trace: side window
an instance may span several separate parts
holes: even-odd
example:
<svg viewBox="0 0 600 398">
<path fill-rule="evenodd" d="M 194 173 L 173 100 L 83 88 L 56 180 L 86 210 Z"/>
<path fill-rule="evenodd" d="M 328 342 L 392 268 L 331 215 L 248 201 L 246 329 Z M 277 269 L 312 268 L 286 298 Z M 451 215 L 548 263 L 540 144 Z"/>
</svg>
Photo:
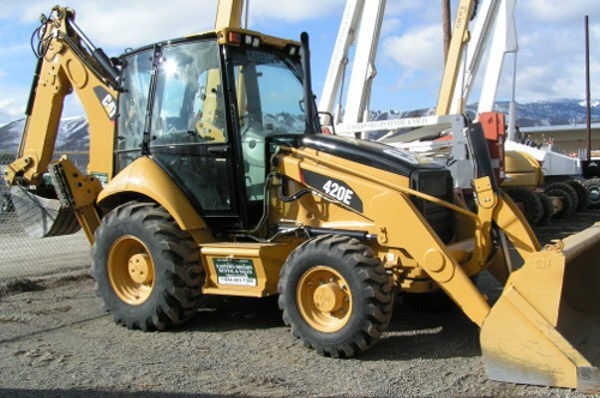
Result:
<svg viewBox="0 0 600 398">
<path fill-rule="evenodd" d="M 135 54 L 125 57 L 126 65 L 122 73 L 122 82 L 124 89 L 119 98 L 119 111 L 118 128 L 116 148 L 117 154 L 118 168 L 122 169 L 141 154 L 141 147 L 149 89 L 152 65 L 152 51 L 145 51 L 140 53 Z"/>
<path fill-rule="evenodd" d="M 163 48 L 156 88 L 156 95 L 154 105 L 152 121 L 152 130 L 153 140 L 150 146 L 195 143 L 227 143 L 227 138 L 223 89 L 218 57 L 217 47 L 214 42 L 197 42 Z"/>
</svg>

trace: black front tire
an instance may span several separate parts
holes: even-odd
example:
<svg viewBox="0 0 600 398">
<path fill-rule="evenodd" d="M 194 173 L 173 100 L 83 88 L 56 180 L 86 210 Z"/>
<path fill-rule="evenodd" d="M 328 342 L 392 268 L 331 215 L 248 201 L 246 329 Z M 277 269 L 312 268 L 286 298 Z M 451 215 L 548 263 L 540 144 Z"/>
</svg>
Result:
<svg viewBox="0 0 600 398">
<path fill-rule="evenodd" d="M 154 203 L 129 202 L 114 209 L 105 217 L 95 233 L 95 242 L 92 248 L 93 263 L 90 272 L 95 281 L 95 293 L 103 299 L 106 308 L 111 312 L 116 323 L 122 324 L 131 329 L 154 330 L 163 330 L 186 321 L 194 315 L 198 307 L 204 275 L 200 260 L 198 248 L 190 235 L 179 228 L 173 219 L 165 209 Z M 154 283 L 147 299 L 142 303 L 133 305 L 123 300 L 116 292 L 111 282 L 108 269 L 109 254 L 114 244 L 120 239 L 129 236 L 134 237 L 145 245 L 154 264 Z"/>
<path fill-rule="evenodd" d="M 303 341 L 305 346 L 312 348 L 322 355 L 337 357 L 351 357 L 368 349 L 381 335 L 389 323 L 392 314 L 393 302 L 392 284 L 389 276 L 381 263 L 370 248 L 354 238 L 336 235 L 323 235 L 307 241 L 293 251 L 283 267 L 278 285 L 280 295 L 278 301 L 285 324 L 291 327 L 292 334 Z M 318 266 L 326 266 L 338 273 L 347 281 L 352 303 L 351 312 L 347 322 L 339 330 L 328 332 L 321 331 L 314 327 L 302 316 L 297 297 L 300 281 L 305 274 Z"/>
</svg>

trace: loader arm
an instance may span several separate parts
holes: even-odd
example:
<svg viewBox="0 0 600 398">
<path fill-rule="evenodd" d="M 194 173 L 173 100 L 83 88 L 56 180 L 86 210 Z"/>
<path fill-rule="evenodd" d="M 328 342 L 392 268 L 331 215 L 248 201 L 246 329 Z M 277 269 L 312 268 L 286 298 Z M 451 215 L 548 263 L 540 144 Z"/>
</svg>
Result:
<svg viewBox="0 0 600 398">
<path fill-rule="evenodd" d="M 406 178 L 367 166 L 321 151 L 315 151 L 315 147 L 335 146 L 335 141 L 327 142 L 324 138 L 305 138 L 303 142 L 310 147 L 297 149 L 288 148 L 289 155 L 281 158 L 278 172 L 294 181 L 295 187 L 304 186 L 316 190 L 318 199 L 314 197 L 303 198 L 297 207 L 277 212 L 275 219 L 294 219 L 310 228 L 340 228 L 339 219 L 347 220 L 343 228 L 361 230 L 376 238 L 379 247 L 407 252 L 407 261 L 412 262 L 451 297 L 475 324 L 482 326 L 490 310 L 487 300 L 469 278 L 502 259 L 499 253 L 494 250 L 492 231 L 499 226 L 524 258 L 539 249 L 538 241 L 521 213 L 508 197 L 501 195 L 488 175 L 473 181 L 478 200 L 478 210 L 476 214 L 464 208 L 411 188 Z M 470 218 L 474 225 L 463 243 L 455 241 L 451 244 L 444 241 L 415 206 L 411 198 L 415 197 L 448 208 L 463 218 Z M 468 241 L 474 246 L 468 255 L 455 249 Z M 329 188 L 334 184 L 344 188 L 334 191 Z M 333 195 L 336 200 L 332 201 L 327 198 Z M 298 193 L 300 188 L 291 189 Z M 480 127 L 477 131 L 483 137 Z"/>
<path fill-rule="evenodd" d="M 357 198 L 369 198 L 360 202 L 360 207 L 345 206 L 341 203 L 335 203 L 319 200 L 315 203 L 312 199 L 304 200 L 299 207 L 281 215 L 284 219 L 294 212 L 297 220 L 317 228 L 329 228 L 336 226 L 336 222 L 329 222 L 328 218 L 344 218 L 348 220 L 344 228 L 364 230 L 377 238 L 377 242 L 381 247 L 406 250 L 411 258 L 452 298 L 475 324 L 482 326 L 491 308 L 486 299 L 469 278 L 490 266 L 495 266 L 496 256 L 492 256 L 493 243 L 491 235 L 493 225 L 499 225 L 524 259 L 539 249 L 539 243 L 518 207 L 505 195 L 500 195 L 493 190 L 488 176 L 473 181 L 479 200 L 479 207 L 476 214 L 461 207 L 409 188 L 400 179 L 363 167 L 357 167 L 353 162 L 314 152 L 309 149 L 289 149 L 293 155 L 282 157 L 280 172 L 300 185 L 310 185 L 315 176 L 324 176 L 331 181 L 342 181 L 350 187 Z M 476 228 L 472 230 L 473 249 L 469 259 L 461 262 L 450 246 L 443 242 L 411 201 L 410 196 L 419 197 L 448 208 L 475 221 Z M 303 208 L 309 213 L 308 218 L 302 214 Z M 350 210 L 345 214 L 340 206 Z M 500 273 L 505 271 L 502 263 Z"/>
<path fill-rule="evenodd" d="M 113 164 L 112 160 L 114 120 L 117 112 L 116 103 L 118 95 L 115 79 L 118 72 L 100 49 L 91 52 L 81 43 L 84 39 L 77 33 L 78 29 L 74 23 L 74 11 L 58 6 L 53 9 L 50 19 L 45 20 L 41 42 L 41 52 L 33 82 L 26 112 L 26 121 L 17 159 L 8 166 L 4 178 L 9 185 L 14 185 L 18 177 L 21 183 L 28 185 L 40 185 L 54 154 L 57 135 L 65 97 L 72 92 L 76 92 L 84 108 L 89 124 L 90 144 L 88 169 L 93 174 L 99 173 L 111 177 L 113 173 Z"/>
</svg>

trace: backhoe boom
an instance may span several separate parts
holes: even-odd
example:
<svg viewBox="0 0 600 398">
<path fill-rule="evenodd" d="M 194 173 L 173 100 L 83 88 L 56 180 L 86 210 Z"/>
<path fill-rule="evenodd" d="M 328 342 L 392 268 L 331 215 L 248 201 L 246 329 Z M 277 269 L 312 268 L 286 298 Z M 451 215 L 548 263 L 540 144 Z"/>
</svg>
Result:
<svg viewBox="0 0 600 398">
<path fill-rule="evenodd" d="M 101 221 L 94 204 L 101 187 L 99 178 L 105 183 L 113 176 L 114 121 L 117 115 L 117 105 L 119 71 L 101 50 L 95 47 L 74 22 L 74 13 L 71 9 L 55 6 L 49 18 L 42 16 L 41 36 L 36 70 L 26 111 L 26 120 L 17 159 L 7 166 L 4 177 L 8 185 L 15 185 L 12 190 L 16 210 L 29 235 L 41 237 L 72 233 L 82 226 L 90 242 L 93 242 L 93 233 Z M 88 175 L 77 169 L 65 156 L 49 168 L 49 163 L 53 160 L 58 130 L 65 97 L 73 91 L 77 93 L 85 111 L 89 125 L 89 152 Z M 47 185 L 44 174 L 49 176 L 53 184 Z M 37 187 L 33 192 L 24 188 Z"/>
<path fill-rule="evenodd" d="M 41 45 L 37 70 L 28 104 L 24 131 L 17 159 L 8 166 L 4 177 L 9 185 L 15 184 L 18 176 L 21 183 L 29 185 L 41 185 L 44 172 L 48 172 L 48 165 L 53 158 L 58 129 L 63 108 L 65 96 L 75 91 L 80 99 L 89 122 L 90 141 L 89 162 L 88 169 L 91 173 L 111 177 L 113 172 L 112 158 L 114 121 L 117 112 L 116 105 L 118 91 L 113 87 L 118 76 L 118 72 L 100 49 L 94 48 L 72 21 L 74 14 L 72 10 L 58 6 L 53 9 L 50 19 L 43 19 Z M 90 53 L 82 43 L 92 47 Z"/>
</svg>

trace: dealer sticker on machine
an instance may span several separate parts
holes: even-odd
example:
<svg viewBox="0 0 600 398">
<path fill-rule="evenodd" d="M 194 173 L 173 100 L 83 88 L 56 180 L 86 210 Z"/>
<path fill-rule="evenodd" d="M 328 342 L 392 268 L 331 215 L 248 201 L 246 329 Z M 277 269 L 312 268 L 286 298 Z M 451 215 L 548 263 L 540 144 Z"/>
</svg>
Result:
<svg viewBox="0 0 600 398">
<path fill-rule="evenodd" d="M 225 285 L 250 286 L 257 286 L 257 277 L 253 262 L 251 259 L 219 258 L 213 258 L 213 262 L 216 270 L 218 284 Z"/>
</svg>

